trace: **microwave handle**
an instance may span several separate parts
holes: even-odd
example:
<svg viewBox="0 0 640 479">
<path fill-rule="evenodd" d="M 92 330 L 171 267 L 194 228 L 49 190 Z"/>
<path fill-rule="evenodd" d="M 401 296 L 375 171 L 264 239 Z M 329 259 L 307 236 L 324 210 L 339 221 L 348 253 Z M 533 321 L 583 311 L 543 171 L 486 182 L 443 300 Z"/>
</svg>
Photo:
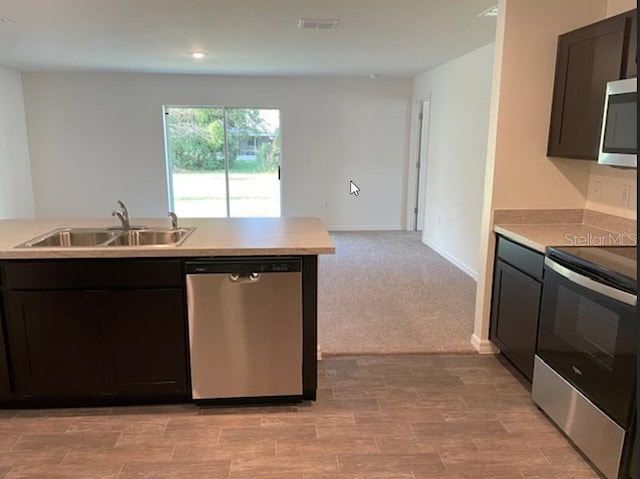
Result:
<svg viewBox="0 0 640 479">
<path fill-rule="evenodd" d="M 610 286 L 600 283 L 569 269 L 546 257 L 545 260 L 545 265 L 561 276 L 572 282 L 592 291 L 612 299 L 617 300 L 632 306 L 637 306 L 637 296 L 627 292 L 619 290 Z"/>
</svg>

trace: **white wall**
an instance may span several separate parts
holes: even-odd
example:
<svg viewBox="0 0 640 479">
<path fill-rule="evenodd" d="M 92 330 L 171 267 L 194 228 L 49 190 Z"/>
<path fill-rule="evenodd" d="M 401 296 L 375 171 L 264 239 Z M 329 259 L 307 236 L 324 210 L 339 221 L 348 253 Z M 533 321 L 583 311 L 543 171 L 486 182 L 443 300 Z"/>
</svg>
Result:
<svg viewBox="0 0 640 479">
<path fill-rule="evenodd" d="M 283 216 L 320 216 L 328 227 L 340 229 L 402 229 L 403 192 L 407 158 L 407 128 L 411 89 L 411 79 L 380 79 L 252 77 L 110 73 L 24 73 L 24 87 L 37 217 L 107 216 L 118 198 L 125 200 L 135 216 L 165 216 L 168 208 L 162 118 L 162 105 L 225 105 L 281 108 Z M 359 197 L 349 196 L 349 180 L 353 180 L 361 189 Z"/>
<path fill-rule="evenodd" d="M 586 207 L 589 209 L 627 218 L 637 220 L 637 169 L 622 169 L 598 164 L 594 162 L 591 166 L 588 197 Z M 626 186 L 630 191 L 629 201 L 625 204 L 623 198 L 623 190 Z"/>
<path fill-rule="evenodd" d="M 25 117 L 25 112 L 21 76 L 20 72 L 0 67 L 0 219 L 21 218 L 30 218 L 34 216 L 34 203 Z"/>
<path fill-rule="evenodd" d="M 636 0 L 608 0 L 607 5 L 607 10 L 606 14 L 608 18 L 609 17 L 637 8 Z"/>
<path fill-rule="evenodd" d="M 426 173 L 426 193 L 423 241 L 474 277 L 477 273 L 481 216 L 490 107 L 490 100 L 494 50 L 495 44 L 492 43 L 435 69 L 418 75 L 413 81 L 413 98 L 431 98 Z"/>
<path fill-rule="evenodd" d="M 488 338 L 489 318 L 495 242 L 493 231 L 493 213 L 494 209 L 584 208 L 587 203 L 590 169 L 590 162 L 567 159 L 546 158 L 546 154 L 558 35 L 605 18 L 607 5 L 606 0 L 530 0 L 499 0 L 499 12 L 496 34 L 496 45 L 485 181 L 480 242 L 479 268 L 474 329 L 472 343 L 480 352 L 492 352 Z"/>
</svg>

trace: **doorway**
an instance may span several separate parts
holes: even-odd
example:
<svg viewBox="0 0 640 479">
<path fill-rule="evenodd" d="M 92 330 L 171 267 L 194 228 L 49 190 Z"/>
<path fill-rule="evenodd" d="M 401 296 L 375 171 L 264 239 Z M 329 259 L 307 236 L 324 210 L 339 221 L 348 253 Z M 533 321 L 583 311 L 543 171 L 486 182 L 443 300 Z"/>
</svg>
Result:
<svg viewBox="0 0 640 479">
<path fill-rule="evenodd" d="M 218 107 L 198 107 L 164 106 L 165 146 L 169 195 L 169 209 L 182 217 L 279 217 L 281 212 L 280 167 L 280 111 L 276 109 Z"/>
</svg>

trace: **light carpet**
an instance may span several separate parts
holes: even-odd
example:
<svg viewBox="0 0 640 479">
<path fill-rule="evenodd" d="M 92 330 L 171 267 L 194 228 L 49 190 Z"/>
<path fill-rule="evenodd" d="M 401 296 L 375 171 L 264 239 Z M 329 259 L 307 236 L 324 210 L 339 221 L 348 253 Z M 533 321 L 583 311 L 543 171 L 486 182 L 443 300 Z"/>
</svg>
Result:
<svg viewBox="0 0 640 479">
<path fill-rule="evenodd" d="M 323 354 L 460 353 L 467 353 L 475 351 L 469 342 L 472 334 L 476 283 L 473 279 L 421 242 L 420 232 L 331 232 L 337 254 L 319 256 L 318 340 Z"/>
</svg>

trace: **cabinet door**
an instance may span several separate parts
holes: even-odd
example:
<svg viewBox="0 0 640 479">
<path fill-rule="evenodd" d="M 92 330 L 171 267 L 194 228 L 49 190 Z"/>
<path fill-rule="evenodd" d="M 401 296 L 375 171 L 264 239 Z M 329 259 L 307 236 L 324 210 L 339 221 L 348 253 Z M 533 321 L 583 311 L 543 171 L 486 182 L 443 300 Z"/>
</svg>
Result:
<svg viewBox="0 0 640 479">
<path fill-rule="evenodd" d="M 627 18 L 623 14 L 566 34 L 559 37 L 549 138 L 547 156 L 563 157 L 595 160 L 597 157 L 607 81 L 618 80 L 622 76 L 623 56 Z"/>
<path fill-rule="evenodd" d="M 110 291 L 101 293 L 106 308 L 103 323 L 103 346 L 105 354 L 105 388 L 112 393 L 125 396 L 188 395 L 186 364 L 186 328 L 182 290 L 144 290 Z"/>
<path fill-rule="evenodd" d="M 92 305 L 95 298 L 91 293 L 72 292 L 7 292 L 7 333 L 11 347 L 10 353 L 16 380 L 16 394 L 21 395 L 34 395 L 59 398 L 90 395 L 101 391 L 101 364 L 100 319 Z"/>
<path fill-rule="evenodd" d="M 541 297 L 541 283 L 500 260 L 496 260 L 494 276 L 490 339 L 500 348 L 502 353 L 519 369 L 528 380 L 532 380 L 534 358 L 536 346 L 540 301 Z"/>
<path fill-rule="evenodd" d="M 2 297 L 0 294 L 0 398 L 8 397 L 11 393 L 9 376 L 7 352 L 5 346 L 5 338 L 3 326 L 2 311 Z"/>
<path fill-rule="evenodd" d="M 634 10 L 629 16 L 627 21 L 628 23 L 628 45 L 626 63 L 626 68 L 624 78 L 632 78 L 637 76 L 637 10 Z"/>
</svg>

